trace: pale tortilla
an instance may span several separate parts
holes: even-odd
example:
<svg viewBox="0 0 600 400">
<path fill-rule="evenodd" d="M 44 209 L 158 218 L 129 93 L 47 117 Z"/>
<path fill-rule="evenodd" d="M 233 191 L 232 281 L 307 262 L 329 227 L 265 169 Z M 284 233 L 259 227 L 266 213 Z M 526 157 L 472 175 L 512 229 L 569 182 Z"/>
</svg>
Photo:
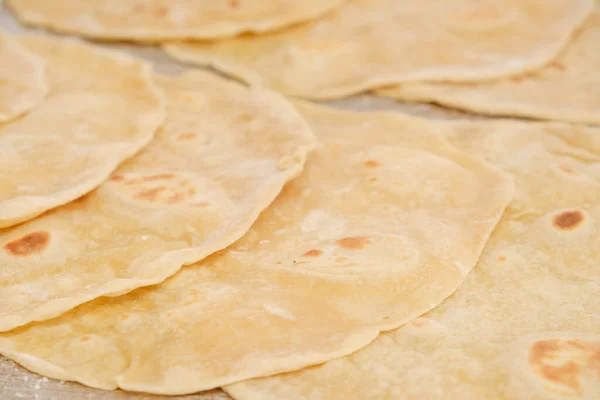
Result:
<svg viewBox="0 0 600 400">
<path fill-rule="evenodd" d="M 49 319 L 100 296 L 119 295 L 139 287 L 159 283 L 179 270 L 182 265 L 193 263 L 231 244 L 247 231 L 263 209 L 271 203 L 286 182 L 300 173 L 307 154 L 314 146 L 314 138 L 308 126 L 289 103 L 276 94 L 259 89 L 249 90 L 240 85 L 206 73 L 191 72 L 176 78 L 154 77 L 168 96 L 168 114 L 165 123 L 153 141 L 134 158 L 122 165 L 110 179 L 89 195 L 26 223 L 0 232 L 0 331 L 6 331 L 33 321 Z M 113 98 L 115 114 L 124 103 Z M 135 113 L 128 116 L 135 121 Z"/>
<path fill-rule="evenodd" d="M 402 118 L 377 114 L 353 114 L 305 105 L 299 109 L 311 124 L 322 144 L 309 158 L 303 175 L 289 184 L 244 237 L 227 249 L 183 270 L 158 286 L 139 290 L 118 298 L 96 300 L 56 319 L 0 335 L 0 353 L 41 374 L 106 389 L 121 388 L 162 394 L 182 394 L 208 389 L 244 379 L 297 369 L 351 353 L 368 344 L 383 330 L 396 328 L 436 306 L 462 283 L 512 196 L 512 181 L 502 172 L 461 154 L 424 122 L 406 126 Z M 350 132 L 364 138 L 390 138 L 395 145 L 365 147 L 342 139 Z"/>
<path fill-rule="evenodd" d="M 490 115 L 511 116 L 594 124 L 600 124 L 600 3 L 597 3 L 595 10 L 585 28 L 559 58 L 544 69 L 534 74 L 487 83 L 471 84 L 413 83 L 378 90 L 377 94 L 403 100 L 421 102 L 430 102 L 469 111 Z"/>
<path fill-rule="evenodd" d="M 337 98 L 385 85 L 426 80 L 463 82 L 499 78 L 537 69 L 550 62 L 570 40 L 574 32 L 592 11 L 594 0 L 508 0 L 500 2 L 493 0 L 354 0 L 338 11 L 313 22 L 271 34 L 234 38 L 216 42 L 178 42 L 166 44 L 165 48 L 173 57 L 193 63 L 208 65 L 242 80 L 262 83 L 290 95 L 318 99 Z"/>
<path fill-rule="evenodd" d="M 50 90 L 45 99 L 26 115 L 0 126 L 0 229 L 34 218 L 46 211 L 69 202 L 91 191 L 104 181 L 119 164 L 133 155 L 149 142 L 164 119 L 164 104 L 158 89 L 150 80 L 150 67 L 144 63 L 70 40 L 62 40 L 31 36 L 20 39 L 21 44 L 44 59 Z"/>
<path fill-rule="evenodd" d="M 476 156 L 482 156 L 511 175 L 516 183 L 515 197 L 487 245 L 479 262 L 456 293 L 434 310 L 393 332 L 384 334 L 367 347 L 350 356 L 331 361 L 321 366 L 271 378 L 240 383 L 224 388 L 237 400 L 309 399 L 496 400 L 592 400 L 600 398 L 600 267 L 598 262 L 600 210 L 600 130 L 556 124 L 538 124 L 482 122 L 451 125 L 453 144 Z"/>
<path fill-rule="evenodd" d="M 169 39 L 212 39 L 233 36 L 246 32 L 263 32 L 275 30 L 289 25 L 317 18 L 335 9 L 349 0 L 141 0 L 8 0 L 7 5 L 11 7 L 19 19 L 25 23 L 58 31 L 79 34 L 92 38 L 110 40 L 155 41 Z"/>
<path fill-rule="evenodd" d="M 0 77 L 0 123 L 4 123 L 25 113 L 31 109 L 43 99 L 49 89 L 44 72 L 44 63 L 42 58 L 28 50 L 18 42 L 16 38 L 0 31 Z"/>
</svg>

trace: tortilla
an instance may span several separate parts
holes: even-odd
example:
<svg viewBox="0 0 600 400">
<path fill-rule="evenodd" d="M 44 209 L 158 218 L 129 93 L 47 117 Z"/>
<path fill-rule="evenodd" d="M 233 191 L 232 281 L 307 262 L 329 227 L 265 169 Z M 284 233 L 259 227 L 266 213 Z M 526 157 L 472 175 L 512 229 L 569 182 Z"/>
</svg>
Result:
<svg viewBox="0 0 600 400">
<path fill-rule="evenodd" d="M 0 31 L 0 65 L 0 123 L 4 123 L 25 113 L 31 109 L 44 98 L 48 90 L 44 69 L 44 63 L 41 57 L 34 54 L 18 43 L 15 38 Z"/>
<path fill-rule="evenodd" d="M 225 390 L 238 400 L 259 400 L 308 398 L 312 399 L 495 400 L 598 400 L 600 393 L 600 301 L 600 267 L 597 261 L 600 238 L 597 233 L 600 214 L 600 131 L 567 125 L 482 122 L 452 124 L 452 142 L 472 155 L 481 156 L 511 174 L 516 184 L 515 197 L 489 241 L 478 264 L 455 294 L 434 310 L 395 331 L 382 335 L 370 345 L 350 356 L 331 361 L 321 366 L 285 375 L 228 386 Z"/>
<path fill-rule="evenodd" d="M 303 175 L 289 184 L 242 239 L 224 251 L 185 269 L 158 286 L 138 290 L 119 298 L 94 300 L 54 320 L 21 328 L 0 336 L 0 352 L 36 372 L 58 379 L 73 380 L 102 389 L 123 389 L 165 394 L 181 394 L 205 390 L 244 379 L 297 369 L 351 353 L 372 341 L 383 330 L 395 328 L 436 306 L 461 284 L 466 274 L 473 267 L 487 239 L 512 196 L 512 182 L 503 172 L 463 155 L 423 123 L 405 126 L 403 119 L 390 115 L 349 113 L 300 104 L 322 145 L 310 156 Z M 361 137 L 389 137 L 396 144 L 368 147 L 340 140 L 349 131 Z"/>
<path fill-rule="evenodd" d="M 0 125 L 0 229 L 34 218 L 46 211 L 74 200 L 96 188 L 126 159 L 133 155 L 149 142 L 164 119 L 164 104 L 158 89 L 150 80 L 150 67 L 139 61 L 73 41 L 31 36 L 21 39 L 19 43 L 44 59 L 50 90 L 46 98 L 22 118 Z"/>
<path fill-rule="evenodd" d="M 208 65 L 242 80 L 262 83 L 290 95 L 318 99 L 342 97 L 384 85 L 427 80 L 460 82 L 485 80 L 508 76 L 541 68 L 555 57 L 591 12 L 594 0 L 508 0 L 500 2 L 492 0 L 435 0 L 431 1 L 409 0 L 354 0 L 338 11 L 313 22 L 278 32 L 259 36 L 247 36 L 214 42 L 181 42 L 167 43 L 164 48 L 175 58 L 197 64 Z"/>
<path fill-rule="evenodd" d="M 98 39 L 112 40 L 157 41 L 168 39 L 212 39 L 233 36 L 246 32 L 266 32 L 304 21 L 316 18 L 342 5 L 346 0 L 304 0 L 300 1 L 280 0 L 98 0 L 91 1 L 83 0 L 8 0 L 7 4 L 24 23 L 36 26 L 41 26 L 57 31 L 78 34 Z"/>
<path fill-rule="evenodd" d="M 544 69 L 534 74 L 486 83 L 469 84 L 433 83 L 412 83 L 378 90 L 377 94 L 403 100 L 421 102 L 430 102 L 484 114 L 503 116 L 513 116 L 581 123 L 600 124 L 600 52 L 597 47 L 600 42 L 600 3 L 597 3 L 593 15 L 583 30 L 559 58 Z"/>
<path fill-rule="evenodd" d="M 300 173 L 307 154 L 314 145 L 314 138 L 308 126 L 289 103 L 276 94 L 259 89 L 250 89 L 206 73 L 191 72 L 176 78 L 154 77 L 169 97 L 168 113 L 165 124 L 151 143 L 136 157 L 122 165 L 110 179 L 91 194 L 22 225 L 0 232 L 0 331 L 6 331 L 31 322 L 52 318 L 96 297 L 121 295 L 139 287 L 158 283 L 177 272 L 182 265 L 191 264 L 231 244 L 247 231 L 263 209 L 271 203 L 286 182 Z"/>
</svg>

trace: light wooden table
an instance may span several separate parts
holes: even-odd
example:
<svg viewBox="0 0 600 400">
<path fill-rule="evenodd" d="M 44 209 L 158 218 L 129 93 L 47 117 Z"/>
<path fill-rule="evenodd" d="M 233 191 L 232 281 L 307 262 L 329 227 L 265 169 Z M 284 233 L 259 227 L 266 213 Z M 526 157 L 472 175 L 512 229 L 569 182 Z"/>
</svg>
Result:
<svg viewBox="0 0 600 400">
<path fill-rule="evenodd" d="M 184 396 L 158 396 L 116 391 L 110 392 L 91 389 L 76 383 L 53 381 L 28 371 L 0 355 L 0 400 L 114 400 L 148 400 L 171 399 L 200 400 L 225 400 L 231 398 L 221 390 L 215 390 L 199 394 Z M 432 119 L 482 118 L 456 111 L 452 111 L 429 105 L 421 104 L 398 103 L 391 100 L 364 95 L 327 103 L 336 107 L 360 111 L 371 110 L 395 110 Z M 128 52 L 152 62 L 159 73 L 174 74 L 189 68 L 174 61 L 157 48 L 145 46 L 121 45 L 107 45 L 105 46 Z M 44 31 L 25 28 L 16 21 L 9 11 L 4 8 L 0 10 L 0 29 L 12 33 L 39 32 Z"/>
</svg>

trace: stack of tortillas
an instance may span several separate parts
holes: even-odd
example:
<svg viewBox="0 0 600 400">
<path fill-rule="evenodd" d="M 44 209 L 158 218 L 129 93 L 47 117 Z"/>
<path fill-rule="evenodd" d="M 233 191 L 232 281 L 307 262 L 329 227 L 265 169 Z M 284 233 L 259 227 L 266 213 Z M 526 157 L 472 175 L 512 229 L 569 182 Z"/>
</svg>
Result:
<svg viewBox="0 0 600 400">
<path fill-rule="evenodd" d="M 45 33 L 19 35 L 0 31 L 0 353 L 38 374 L 106 390 L 120 389 L 158 394 L 188 394 L 221 387 L 236 400 L 316 399 L 465 400 L 599 400 L 600 392 L 600 129 L 589 125 L 600 124 L 600 4 L 592 0 L 341 0 L 299 1 L 269 0 L 101 0 L 6 0 L 21 22 L 99 41 L 158 42 L 169 55 L 188 63 L 209 66 L 242 82 L 191 67 L 177 75 L 158 74 L 148 62 L 107 45 Z M 346 111 L 297 99 L 335 99 L 367 91 L 407 102 L 429 102 L 489 116 L 447 122 L 394 112 Z M 490 115 L 514 118 L 510 121 L 491 120 Z"/>
</svg>

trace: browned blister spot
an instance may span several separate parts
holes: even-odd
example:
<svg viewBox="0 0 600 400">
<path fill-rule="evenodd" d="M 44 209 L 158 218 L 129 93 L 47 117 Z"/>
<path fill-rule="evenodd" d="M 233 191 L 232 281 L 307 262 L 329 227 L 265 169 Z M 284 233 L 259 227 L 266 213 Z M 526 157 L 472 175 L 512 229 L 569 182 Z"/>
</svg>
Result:
<svg viewBox="0 0 600 400">
<path fill-rule="evenodd" d="M 124 180 L 125 178 L 124 176 L 119 174 L 115 174 L 108 180 L 112 181 L 119 182 Z"/>
<path fill-rule="evenodd" d="M 555 216 L 552 221 L 553 226 L 558 229 L 568 231 L 576 229 L 584 220 L 584 216 L 582 212 L 578 210 L 572 210 L 568 211 L 565 211 Z"/>
<path fill-rule="evenodd" d="M 501 256 L 497 258 L 499 259 L 497 260 L 501 261 L 505 261 L 507 259 L 503 256 Z"/>
<path fill-rule="evenodd" d="M 120 316 L 120 320 L 124 321 L 128 319 L 129 317 L 129 315 L 125 313 Z"/>
<path fill-rule="evenodd" d="M 229 2 L 228 3 L 231 8 L 236 8 L 240 6 L 240 4 L 239 0 L 229 0 Z"/>
<path fill-rule="evenodd" d="M 90 340 L 92 338 L 89 336 L 82 336 L 80 339 L 81 342 L 85 342 Z"/>
<path fill-rule="evenodd" d="M 514 77 L 510 77 L 509 79 L 511 82 L 518 83 L 522 82 L 524 79 L 524 77 L 520 76 L 512 76 Z"/>
<path fill-rule="evenodd" d="M 557 61 L 555 61 L 550 64 L 551 68 L 552 67 L 559 70 L 564 71 L 566 70 L 566 67 L 561 63 Z"/>
<path fill-rule="evenodd" d="M 561 164 L 560 166 L 559 166 L 561 170 L 568 174 L 572 175 L 576 175 L 577 173 L 578 172 L 566 165 Z"/>
<path fill-rule="evenodd" d="M 188 141 L 192 140 L 196 138 L 196 134 L 190 133 L 186 133 L 178 136 L 178 140 L 183 141 Z"/>
<path fill-rule="evenodd" d="M 185 195 L 181 193 L 176 193 L 169 197 L 170 198 L 166 201 L 170 204 L 177 204 L 183 201 L 185 197 Z"/>
<path fill-rule="evenodd" d="M 421 327 L 425 325 L 425 320 L 419 318 L 419 319 L 414 320 L 412 323 L 413 326 L 417 327 Z"/>
<path fill-rule="evenodd" d="M 141 191 L 134 194 L 134 197 L 140 199 L 145 199 L 150 201 L 154 201 L 158 197 L 160 193 L 166 190 L 166 187 L 163 186 L 155 188 Z"/>
<path fill-rule="evenodd" d="M 26 235 L 16 240 L 7 243 L 4 247 L 5 250 L 12 255 L 19 256 L 25 256 L 42 252 L 48 245 L 50 241 L 50 233 L 46 231 L 38 231 Z"/>
<path fill-rule="evenodd" d="M 156 15 L 161 17 L 165 17 L 168 13 L 168 11 L 169 11 L 167 7 L 160 7 L 156 9 Z"/>
<path fill-rule="evenodd" d="M 582 381 L 587 377 L 593 376 L 595 380 L 600 381 L 600 342 L 577 340 L 548 339 L 535 342 L 530 348 L 528 360 L 531 368 L 540 378 L 559 387 L 555 390 L 550 386 L 544 386 L 549 391 L 558 391 L 562 394 L 582 396 L 583 392 Z"/>
<path fill-rule="evenodd" d="M 319 249 L 312 249 L 307 251 L 301 256 L 306 257 L 317 257 L 323 254 L 323 251 Z"/>
<path fill-rule="evenodd" d="M 336 243 L 341 247 L 348 250 L 357 250 L 365 248 L 365 246 L 372 243 L 368 237 L 362 236 L 358 236 L 354 237 L 348 237 L 337 240 Z"/>
<path fill-rule="evenodd" d="M 368 179 L 369 182 L 373 182 L 377 181 L 377 178 L 373 177 L 372 177 Z"/>
<path fill-rule="evenodd" d="M 375 160 L 367 160 L 364 162 L 364 166 L 368 168 L 373 168 L 377 167 L 381 165 L 381 163 Z"/>
</svg>

